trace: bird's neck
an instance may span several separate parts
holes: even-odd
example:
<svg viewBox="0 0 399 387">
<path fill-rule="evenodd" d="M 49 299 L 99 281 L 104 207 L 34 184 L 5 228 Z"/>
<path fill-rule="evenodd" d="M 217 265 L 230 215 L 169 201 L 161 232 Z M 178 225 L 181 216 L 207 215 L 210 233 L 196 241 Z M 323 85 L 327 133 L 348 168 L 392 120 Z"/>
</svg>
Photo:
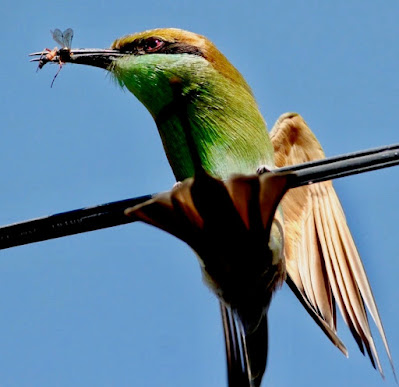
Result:
<svg viewBox="0 0 399 387">
<path fill-rule="evenodd" d="M 146 106 L 155 119 L 169 162 L 178 181 L 194 175 L 194 166 L 187 140 L 187 127 L 199 159 L 205 170 L 215 177 L 226 179 L 234 173 L 255 173 L 258 166 L 262 164 L 273 165 L 273 151 L 264 120 L 259 111 L 255 100 L 248 86 L 240 76 L 237 82 L 221 74 L 211 65 L 202 58 L 196 58 L 195 63 L 190 57 L 190 63 L 183 63 L 188 60 L 187 55 L 181 55 L 181 63 L 176 64 L 175 71 L 170 64 L 159 70 L 160 73 L 147 77 L 141 77 L 139 87 L 131 75 L 123 80 L 124 85 Z M 174 88 L 178 82 L 182 99 L 177 102 Z M 187 114 L 187 119 L 182 121 L 182 114 Z M 179 102 L 184 99 L 184 106 Z"/>
</svg>

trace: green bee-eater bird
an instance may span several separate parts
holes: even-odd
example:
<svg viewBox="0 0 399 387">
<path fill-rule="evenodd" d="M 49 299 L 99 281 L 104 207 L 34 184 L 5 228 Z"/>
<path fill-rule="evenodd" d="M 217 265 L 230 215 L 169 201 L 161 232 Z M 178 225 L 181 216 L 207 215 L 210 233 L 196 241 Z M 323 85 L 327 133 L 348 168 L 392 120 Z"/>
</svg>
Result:
<svg viewBox="0 0 399 387">
<path fill-rule="evenodd" d="M 151 30 L 126 36 L 116 40 L 109 49 L 65 49 L 54 58 L 43 61 L 66 62 L 95 66 L 108 70 L 120 84 L 134 94 L 146 107 L 155 120 L 167 157 L 178 182 L 193 176 L 199 165 L 213 177 L 226 180 L 234 174 L 253 174 L 262 166 L 271 169 L 325 157 L 321 147 L 301 116 L 291 113 L 280 116 L 269 137 L 265 123 L 250 88 L 240 73 L 210 41 L 201 35 L 173 28 Z M 267 294 L 254 311 L 236 307 L 234 300 L 226 299 L 222 283 L 216 282 L 207 266 L 202 263 L 203 276 L 220 300 L 224 324 L 230 385 L 260 385 L 266 364 L 267 350 L 267 311 L 273 290 L 285 279 L 307 311 L 335 345 L 346 355 L 346 350 L 336 334 L 336 308 L 337 304 L 361 351 L 365 348 L 374 367 L 382 370 L 367 318 L 366 306 L 376 324 L 392 365 L 389 348 L 373 295 L 364 269 L 347 225 L 344 213 L 330 181 L 289 191 L 282 200 L 281 205 L 284 221 L 279 210 L 275 219 L 277 226 L 271 229 L 270 240 L 265 242 L 273 253 L 270 263 L 275 274 L 264 289 Z M 239 379 L 241 360 L 247 376 L 246 383 Z M 238 257 L 244 270 L 249 257 L 245 256 Z M 252 305 L 251 300 L 240 300 L 241 305 Z M 235 333 L 237 319 L 241 343 Z"/>
</svg>

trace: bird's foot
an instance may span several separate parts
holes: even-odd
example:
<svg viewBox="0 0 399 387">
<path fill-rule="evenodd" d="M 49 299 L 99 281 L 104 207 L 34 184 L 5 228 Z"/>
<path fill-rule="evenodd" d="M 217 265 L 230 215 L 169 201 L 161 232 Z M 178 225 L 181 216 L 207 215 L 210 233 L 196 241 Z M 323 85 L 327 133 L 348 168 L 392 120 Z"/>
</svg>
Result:
<svg viewBox="0 0 399 387">
<path fill-rule="evenodd" d="M 260 175 L 264 173 L 271 172 L 272 172 L 273 168 L 267 165 L 261 165 L 257 168 L 256 173 Z"/>
<path fill-rule="evenodd" d="M 183 184 L 181 183 L 183 182 L 179 181 L 177 182 L 173 185 L 172 190 L 174 190 L 181 186 Z"/>
</svg>

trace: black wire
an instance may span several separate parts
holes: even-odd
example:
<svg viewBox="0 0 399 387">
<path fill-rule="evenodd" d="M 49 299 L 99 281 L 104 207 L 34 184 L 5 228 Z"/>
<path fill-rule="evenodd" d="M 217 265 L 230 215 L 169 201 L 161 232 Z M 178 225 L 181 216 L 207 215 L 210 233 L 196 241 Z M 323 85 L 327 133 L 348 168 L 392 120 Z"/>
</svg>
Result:
<svg viewBox="0 0 399 387">
<path fill-rule="evenodd" d="M 12 247 L 95 230 L 132 222 L 134 219 L 123 214 L 125 209 L 141 203 L 153 197 L 155 195 L 147 195 L 71 211 L 0 227 L 0 250 Z M 291 188 L 328 180 L 392 166 L 399 164 L 399 143 L 393 145 L 370 149 L 365 151 L 356 152 L 312 162 L 276 169 L 272 172 L 292 172 L 293 178 Z"/>
<path fill-rule="evenodd" d="M 132 217 L 128 217 L 124 215 L 124 210 L 147 200 L 151 199 L 154 195 L 147 195 L 138 197 L 75 210 L 26 221 L 5 226 L 0 228 L 0 249 L 4 249 L 12 247 L 56 238 L 100 229 L 128 223 L 134 221 Z"/>
</svg>

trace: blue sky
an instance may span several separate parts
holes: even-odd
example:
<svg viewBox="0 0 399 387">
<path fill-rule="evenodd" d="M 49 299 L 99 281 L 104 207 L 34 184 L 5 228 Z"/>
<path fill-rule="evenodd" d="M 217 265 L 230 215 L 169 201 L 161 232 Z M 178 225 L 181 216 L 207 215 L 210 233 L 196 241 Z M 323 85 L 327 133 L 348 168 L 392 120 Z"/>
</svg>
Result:
<svg viewBox="0 0 399 387">
<path fill-rule="evenodd" d="M 295 110 L 303 115 L 330 156 L 398 141 L 397 109 L 399 98 L 398 1 L 253 1 L 251 6 L 241 1 L 162 2 L 158 1 L 69 1 L 60 2 L 3 0 L 0 19 L 3 59 L 0 64 L 1 124 L 0 163 L 0 225 L 53 213 L 169 189 L 174 181 L 154 124 L 144 107 L 130 93 L 121 91 L 101 69 L 66 65 L 50 90 L 56 66 L 47 66 L 36 74 L 36 65 L 28 62 L 28 53 L 57 45 L 50 37 L 49 29 L 73 27 L 75 34 L 73 47 L 106 47 L 120 35 L 157 27 L 181 27 L 209 36 L 246 78 L 253 89 L 270 129 L 280 114 Z M 222 331 L 217 300 L 202 283 L 197 262 L 188 246 L 160 231 L 141 224 L 134 224 L 2 251 L 0 259 L 0 386 L 222 386 L 226 384 L 225 362 Z M 339 319 L 339 334 L 350 352 L 347 360 L 324 336 L 286 286 L 274 298 L 270 311 L 270 354 L 264 386 L 395 386 L 380 338 L 376 338 L 387 378 L 385 383 L 358 350 L 344 323 Z M 398 210 L 399 169 L 394 168 L 339 180 L 335 184 L 372 285 L 396 364 L 399 368 L 399 283 Z"/>
</svg>

